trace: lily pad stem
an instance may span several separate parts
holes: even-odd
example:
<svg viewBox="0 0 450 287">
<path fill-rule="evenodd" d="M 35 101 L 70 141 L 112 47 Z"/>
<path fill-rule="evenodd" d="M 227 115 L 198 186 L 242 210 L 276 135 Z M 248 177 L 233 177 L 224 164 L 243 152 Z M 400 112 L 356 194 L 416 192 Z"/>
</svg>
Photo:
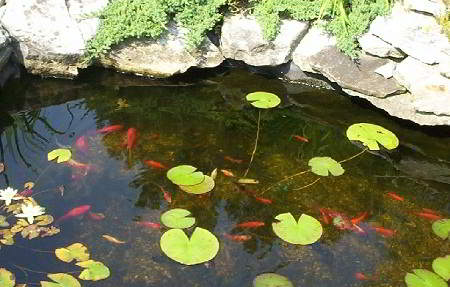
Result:
<svg viewBox="0 0 450 287">
<path fill-rule="evenodd" d="M 38 271 L 26 268 L 25 267 L 14 264 L 11 264 L 14 266 L 22 270 L 23 271 L 28 271 L 34 273 L 47 274 L 51 274 L 48 272 Z M 80 271 L 72 271 L 70 272 L 65 272 L 63 273 L 72 274 L 77 274 L 82 272 Z M 50 272 L 53 273 L 55 272 Z"/>
<path fill-rule="evenodd" d="M 256 136 L 254 148 L 252 153 L 251 158 L 249 162 L 249 164 L 243 176 L 244 178 L 246 177 L 248 173 L 252 162 L 257 149 L 258 138 L 259 138 L 260 125 L 261 109 L 260 111 L 259 109 L 258 114 L 257 131 Z"/>
<path fill-rule="evenodd" d="M 300 175 L 304 174 L 311 171 L 311 169 L 307 169 L 309 170 L 305 170 L 300 172 L 287 177 L 279 181 L 265 189 L 261 194 L 261 195 L 265 193 L 267 191 L 271 189 L 275 186 L 279 184 L 280 184 L 280 183 L 293 178 Z"/>
<path fill-rule="evenodd" d="M 313 181 L 313 182 L 299 188 L 292 189 L 295 190 L 301 190 L 309 187 L 313 185 L 318 182 L 321 178 L 317 178 L 317 179 Z"/>
<path fill-rule="evenodd" d="M 369 149 L 367 148 L 364 149 L 360 152 L 346 159 L 339 161 L 339 163 L 343 163 L 355 158 L 361 155 Z"/>
</svg>

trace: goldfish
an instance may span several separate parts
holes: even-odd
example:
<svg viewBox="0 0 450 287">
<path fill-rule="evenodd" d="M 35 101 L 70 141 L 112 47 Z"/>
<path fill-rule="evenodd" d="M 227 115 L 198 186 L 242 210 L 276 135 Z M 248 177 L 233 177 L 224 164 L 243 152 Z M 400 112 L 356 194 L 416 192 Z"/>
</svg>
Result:
<svg viewBox="0 0 450 287">
<path fill-rule="evenodd" d="M 246 222 L 243 222 L 236 225 L 236 227 L 247 228 L 255 228 L 260 227 L 265 225 L 265 223 L 260 221 L 250 221 Z"/>
<path fill-rule="evenodd" d="M 436 211 L 431 209 L 426 208 L 422 208 L 422 211 L 428 213 L 430 213 L 438 215 L 440 214 Z"/>
<path fill-rule="evenodd" d="M 168 192 L 164 190 L 163 191 L 163 196 L 166 201 L 166 202 L 171 203 L 172 201 L 171 194 Z"/>
<path fill-rule="evenodd" d="M 103 213 L 97 213 L 89 212 L 88 214 L 90 218 L 97 221 L 102 220 L 106 217 L 105 216 Z"/>
<path fill-rule="evenodd" d="M 87 152 L 88 150 L 88 142 L 85 136 L 81 136 L 76 139 L 75 144 L 76 149 L 81 151 L 83 152 Z"/>
<path fill-rule="evenodd" d="M 141 226 L 150 228 L 155 229 L 159 229 L 161 228 L 161 224 L 149 221 L 138 221 L 140 222 L 136 222 L 136 224 Z"/>
<path fill-rule="evenodd" d="M 330 224 L 332 219 L 328 214 L 327 209 L 323 208 L 319 208 L 320 214 L 321 212 L 323 222 L 326 224 Z"/>
<path fill-rule="evenodd" d="M 95 132 L 100 133 L 106 133 L 104 134 L 108 133 L 121 130 L 122 128 L 123 130 L 123 125 L 111 125 L 100 129 Z"/>
<path fill-rule="evenodd" d="M 118 239 L 112 236 L 105 234 L 101 236 L 103 237 L 103 238 L 110 242 L 117 244 L 124 244 L 127 242 Z"/>
<path fill-rule="evenodd" d="M 28 197 L 32 195 L 33 191 L 32 189 L 26 188 L 21 192 L 18 194 L 23 197 Z"/>
<path fill-rule="evenodd" d="M 220 170 L 225 176 L 230 177 L 235 177 L 235 176 L 231 171 L 223 169 Z"/>
<path fill-rule="evenodd" d="M 148 166 L 152 168 L 165 169 L 169 168 L 168 167 L 159 162 L 151 160 L 145 160 L 144 163 Z"/>
<path fill-rule="evenodd" d="M 374 227 L 373 229 L 378 233 L 385 237 L 389 237 L 393 236 L 396 232 L 396 230 L 389 229 L 382 227 Z"/>
<path fill-rule="evenodd" d="M 386 193 L 386 197 L 387 196 L 395 200 L 402 201 L 404 201 L 404 197 L 400 196 L 395 193 L 391 192 L 387 192 L 389 193 Z"/>
<path fill-rule="evenodd" d="M 358 280 L 370 280 L 370 278 L 365 275 L 366 274 L 360 272 L 356 272 L 355 274 L 354 272 L 354 277 Z"/>
<path fill-rule="evenodd" d="M 363 212 L 362 212 L 360 216 L 353 218 L 350 220 L 352 223 L 353 224 L 357 224 L 361 222 L 369 216 L 367 215 L 369 215 L 367 211 Z"/>
<path fill-rule="evenodd" d="M 137 130 L 134 128 L 129 128 L 127 132 L 126 145 L 128 151 L 132 151 L 131 150 L 134 146 L 136 144 L 137 136 Z"/>
<path fill-rule="evenodd" d="M 244 161 L 240 159 L 236 159 L 230 156 L 224 156 L 224 159 L 228 161 L 233 163 L 240 164 Z"/>
<path fill-rule="evenodd" d="M 254 198 L 258 201 L 264 204 L 271 204 L 272 202 L 272 200 L 266 198 L 260 197 L 255 196 Z"/>
<path fill-rule="evenodd" d="M 91 205 L 83 205 L 76 207 L 67 212 L 67 213 L 58 219 L 57 219 L 55 223 L 58 223 L 67 219 L 68 219 L 82 215 L 89 211 L 91 209 Z"/>
<path fill-rule="evenodd" d="M 425 212 L 419 212 L 415 213 L 415 214 L 423 218 L 433 221 L 442 219 L 442 216 L 441 216 L 437 214 Z"/>
<path fill-rule="evenodd" d="M 225 233 L 224 236 L 229 239 L 235 241 L 241 242 L 243 241 L 247 241 L 251 239 L 253 237 L 250 235 L 234 235 Z"/>
<path fill-rule="evenodd" d="M 304 142 L 308 143 L 310 141 L 306 138 L 298 135 L 293 135 L 292 138 L 295 139 L 295 140 L 300 142 Z"/>
</svg>

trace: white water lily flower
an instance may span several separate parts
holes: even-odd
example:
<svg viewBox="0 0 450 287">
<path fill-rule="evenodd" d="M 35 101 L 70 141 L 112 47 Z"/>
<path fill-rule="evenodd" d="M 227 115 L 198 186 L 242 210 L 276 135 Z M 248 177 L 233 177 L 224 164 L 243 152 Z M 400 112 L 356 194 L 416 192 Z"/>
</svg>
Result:
<svg viewBox="0 0 450 287">
<path fill-rule="evenodd" d="M 16 196 L 18 191 L 10 187 L 5 188 L 7 189 L 1 190 L 0 191 L 0 200 L 4 200 L 6 205 L 12 204 L 11 203 L 11 201 L 23 198 L 19 196 Z"/>
<path fill-rule="evenodd" d="M 43 215 L 45 212 L 45 208 L 38 206 L 39 205 L 33 206 L 33 204 L 32 203 L 28 204 L 21 204 L 22 213 L 14 215 L 17 217 L 23 218 L 27 218 L 28 222 L 33 225 L 34 217 L 41 215 Z"/>
</svg>

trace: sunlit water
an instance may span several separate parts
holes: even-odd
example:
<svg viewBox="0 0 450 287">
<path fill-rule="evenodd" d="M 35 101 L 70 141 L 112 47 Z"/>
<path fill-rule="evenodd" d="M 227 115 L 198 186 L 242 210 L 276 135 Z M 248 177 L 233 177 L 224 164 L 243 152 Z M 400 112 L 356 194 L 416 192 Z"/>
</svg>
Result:
<svg viewBox="0 0 450 287">
<path fill-rule="evenodd" d="M 14 273 L 18 283 L 36 283 L 47 279 L 45 273 L 75 272 L 81 268 L 57 260 L 52 251 L 79 241 L 87 246 L 93 259 L 104 262 L 111 270 L 110 279 L 94 282 L 82 282 L 82 286 L 249 286 L 256 275 L 266 272 L 275 272 L 286 276 L 297 286 L 404 286 L 403 277 L 414 268 L 430 269 L 433 259 L 450 253 L 449 241 L 440 240 L 431 230 L 432 221 L 416 216 L 424 208 L 433 209 L 446 218 L 450 213 L 450 134 L 447 128 L 425 129 L 390 118 L 383 113 L 331 91 L 291 85 L 239 70 L 168 81 L 151 81 L 94 70 L 77 81 L 26 79 L 9 83 L 1 93 L 1 160 L 7 168 L 0 176 L 0 188 L 13 187 L 22 191 L 25 182 L 35 182 L 34 197 L 56 219 L 75 206 L 92 205 L 92 212 L 105 214 L 103 221 L 83 216 L 60 222 L 61 233 L 56 236 L 26 240 L 17 235 L 13 246 L 0 246 L 0 265 Z M 160 214 L 172 208 L 186 208 L 194 214 L 196 225 L 212 232 L 219 238 L 220 251 L 211 263 L 185 267 L 167 257 L 160 251 L 159 240 L 165 229 L 157 230 L 136 225 L 137 221 L 159 222 Z M 277 108 L 261 111 L 260 131 L 257 149 L 247 177 L 259 180 L 259 184 L 245 187 L 256 193 L 244 192 L 234 183 L 237 179 L 218 173 L 215 190 L 203 196 L 188 194 L 180 190 L 166 178 L 166 170 L 148 167 L 143 161 L 152 159 L 170 167 L 188 163 L 209 174 L 215 168 L 229 170 L 239 177 L 245 173 L 254 147 L 259 111 L 246 102 L 245 95 L 258 90 L 273 92 L 282 97 L 282 104 Z M 400 140 L 400 146 L 395 151 L 367 152 L 342 164 L 346 172 L 340 177 L 318 177 L 310 172 L 273 185 L 286 177 L 308 169 L 308 160 L 316 156 L 329 156 L 340 162 L 362 151 L 362 147 L 349 141 L 345 134 L 347 127 L 360 121 L 378 124 L 394 132 Z M 306 246 L 288 244 L 274 235 L 271 225 L 276 215 L 290 211 L 297 219 L 303 212 L 323 221 L 324 233 L 317 243 Z M 340 230 L 322 220 L 320 208 L 329 208 L 353 219 L 366 210 L 370 216 L 358 225 L 364 230 L 363 234 L 349 230 Z M 71 147 L 75 161 L 90 165 L 88 170 L 47 161 L 47 152 L 60 147 Z M 129 153 L 123 145 L 127 129 L 132 127 L 138 130 L 138 141 Z M 237 223 L 255 220 L 265 222 L 265 226 L 257 229 L 234 228 Z M 95 131 L 107 125 L 124 125 L 123 131 L 101 134 Z M 244 242 L 230 240 L 225 234 L 251 235 L 251 239 Z M 76 148 L 75 141 L 83 135 L 89 144 L 86 150 Z M 394 236 L 382 236 L 373 227 L 383 227 L 395 231 Z M 116 244 L 103 239 L 106 233 L 126 243 Z M 389 191 L 405 198 L 398 202 L 386 195 Z M 166 201 L 160 187 L 172 195 L 172 203 Z M 307 143 L 293 140 L 293 134 L 310 139 Z M 256 200 L 255 196 L 271 199 L 272 204 L 265 204 Z M 370 280 L 355 279 L 357 272 L 365 274 Z"/>
</svg>

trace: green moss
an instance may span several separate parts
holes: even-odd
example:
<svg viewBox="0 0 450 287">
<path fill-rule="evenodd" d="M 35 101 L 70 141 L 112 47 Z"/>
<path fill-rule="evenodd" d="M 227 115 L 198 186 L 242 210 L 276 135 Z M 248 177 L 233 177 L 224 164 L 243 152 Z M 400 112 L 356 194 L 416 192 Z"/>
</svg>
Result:
<svg viewBox="0 0 450 287">
<path fill-rule="evenodd" d="M 438 18 L 440 24 L 442 28 L 442 32 L 446 35 L 449 40 L 450 40 L 450 12 L 447 12 L 446 14 Z M 450 4 L 446 6 L 448 7 Z"/>
</svg>

